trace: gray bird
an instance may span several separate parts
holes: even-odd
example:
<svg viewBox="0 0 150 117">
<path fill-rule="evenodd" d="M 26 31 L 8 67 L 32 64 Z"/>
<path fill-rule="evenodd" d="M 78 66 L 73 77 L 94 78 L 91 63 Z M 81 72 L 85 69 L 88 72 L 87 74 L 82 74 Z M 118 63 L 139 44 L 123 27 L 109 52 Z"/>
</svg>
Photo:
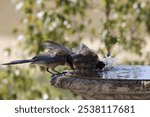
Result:
<svg viewBox="0 0 150 117">
<path fill-rule="evenodd" d="M 52 74 L 55 74 L 48 69 L 51 68 L 51 70 L 57 72 L 55 69 L 57 66 L 63 65 L 67 65 L 71 67 L 73 70 L 72 58 L 69 54 L 68 51 L 70 50 L 66 49 L 63 48 L 66 48 L 61 45 L 57 43 L 50 41 L 46 41 L 48 42 L 43 43 L 43 47 L 46 49 L 49 49 L 49 51 L 45 53 L 41 54 L 40 54 L 36 56 L 31 59 L 23 60 L 18 60 L 7 63 L 1 64 L 4 65 L 8 65 L 21 64 L 26 63 L 37 64 L 45 67 L 48 72 Z"/>
<path fill-rule="evenodd" d="M 43 43 L 43 46 L 44 48 L 50 50 L 48 52 L 53 56 L 58 56 L 63 59 L 65 57 L 66 62 L 64 63 L 69 66 L 70 66 L 71 69 L 73 69 L 73 60 L 72 56 L 73 52 L 69 49 L 65 47 L 64 46 L 52 41 L 45 41 L 47 42 Z"/>
<path fill-rule="evenodd" d="M 81 44 L 78 46 L 72 51 L 61 45 L 55 42 L 51 41 L 48 41 L 44 43 L 43 46 L 45 49 L 49 49 L 49 52 L 56 52 L 52 54 L 56 55 L 60 55 L 61 54 L 67 57 L 67 63 L 69 63 L 69 65 L 70 65 L 72 69 L 100 69 L 100 70 L 104 68 L 105 65 L 104 62 L 100 61 L 97 54 L 92 50 L 85 45 L 83 44 Z"/>
<path fill-rule="evenodd" d="M 51 41 L 47 41 L 43 43 L 43 45 L 44 49 L 48 49 L 48 52 L 41 54 L 40 54 L 36 56 L 31 59 L 23 60 L 18 60 L 7 63 L 1 64 L 4 65 L 8 65 L 21 64 L 26 63 L 37 64 L 45 67 L 48 72 L 52 74 L 55 74 L 49 70 L 50 67 L 52 71 L 57 72 L 55 69 L 57 66 L 64 65 L 70 66 L 72 70 L 77 69 L 98 69 L 102 70 L 105 65 L 102 61 L 100 61 L 96 53 L 90 49 L 85 45 L 83 44 L 78 46 L 73 52 L 65 47 L 55 42 Z"/>
</svg>

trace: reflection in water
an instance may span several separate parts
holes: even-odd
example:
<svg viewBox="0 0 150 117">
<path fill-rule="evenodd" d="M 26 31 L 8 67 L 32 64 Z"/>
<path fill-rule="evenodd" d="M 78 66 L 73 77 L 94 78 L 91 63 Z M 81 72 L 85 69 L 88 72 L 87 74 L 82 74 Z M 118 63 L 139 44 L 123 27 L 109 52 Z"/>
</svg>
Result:
<svg viewBox="0 0 150 117">
<path fill-rule="evenodd" d="M 150 66 L 141 66 L 133 65 L 135 66 L 127 65 L 119 65 L 112 68 L 112 69 L 107 71 L 99 72 L 99 76 L 104 79 L 121 79 L 136 80 L 150 80 Z"/>
</svg>

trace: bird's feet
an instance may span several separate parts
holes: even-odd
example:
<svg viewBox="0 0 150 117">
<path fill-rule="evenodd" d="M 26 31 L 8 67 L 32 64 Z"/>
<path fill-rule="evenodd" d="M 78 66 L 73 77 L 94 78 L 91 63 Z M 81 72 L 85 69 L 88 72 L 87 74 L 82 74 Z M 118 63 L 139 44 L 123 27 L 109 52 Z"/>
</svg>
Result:
<svg viewBox="0 0 150 117">
<path fill-rule="evenodd" d="M 58 79 L 56 78 L 60 78 L 62 76 L 68 76 L 72 75 L 72 71 L 70 70 L 66 70 L 55 74 L 52 74 L 51 79 L 50 81 L 52 85 L 53 85 L 53 83 Z"/>
<path fill-rule="evenodd" d="M 56 74 L 52 74 L 50 81 L 51 85 L 54 85 L 57 80 L 58 82 L 58 78 L 61 78 L 61 76 L 65 76 L 70 74 L 70 72 L 68 71 L 64 71 Z"/>
<path fill-rule="evenodd" d="M 62 71 L 64 72 L 60 72 L 56 74 L 52 74 L 51 78 L 52 76 L 52 78 L 62 76 L 64 76 L 68 74 L 68 71 Z"/>
</svg>

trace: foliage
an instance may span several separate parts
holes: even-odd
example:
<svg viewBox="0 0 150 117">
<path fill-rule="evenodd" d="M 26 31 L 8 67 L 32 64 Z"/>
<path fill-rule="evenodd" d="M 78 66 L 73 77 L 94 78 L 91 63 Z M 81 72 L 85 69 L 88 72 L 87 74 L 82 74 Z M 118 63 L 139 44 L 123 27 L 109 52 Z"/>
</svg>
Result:
<svg viewBox="0 0 150 117">
<path fill-rule="evenodd" d="M 66 44 L 68 43 L 69 36 L 71 36 L 77 33 L 78 32 L 80 32 L 85 28 L 83 23 L 82 20 L 84 20 L 85 13 L 84 11 L 86 8 L 87 4 L 87 0 L 78 1 L 64 0 L 57 0 L 53 1 L 45 0 L 34 0 L 36 1 L 31 0 L 28 0 L 24 1 L 20 1 L 22 2 L 17 4 L 23 4 L 21 10 L 23 13 L 23 17 L 21 21 L 21 24 L 16 31 L 19 31 L 24 38 L 22 46 L 24 46 L 24 48 L 28 48 L 30 54 L 32 53 L 37 54 L 42 50 L 41 45 L 42 42 L 49 39 L 50 40 L 59 41 L 59 43 Z M 76 15 L 77 17 L 82 19 L 81 22 L 77 22 Z"/>
<path fill-rule="evenodd" d="M 75 45 L 75 41 L 70 41 L 67 40 L 70 38 L 68 37 L 80 32 L 85 28 L 83 23 L 82 22 L 77 22 L 78 19 L 79 18 L 83 20 L 85 14 L 84 10 L 86 9 L 87 4 L 87 0 L 80 1 L 60 0 L 53 1 L 45 0 L 34 0 L 36 1 L 30 0 L 21 0 L 16 1 L 16 9 L 20 10 L 23 14 L 20 25 L 13 31 L 17 34 L 19 34 L 18 38 L 20 41 L 20 46 L 24 49 L 25 55 L 22 56 L 26 56 L 26 51 L 28 55 L 34 54 L 39 54 L 42 49 L 41 44 L 42 42 L 46 40 L 50 40 L 59 41 L 59 43 L 65 44 L 69 44 L 68 41 L 71 45 Z M 30 70 L 25 70 L 21 68 L 15 68 L 13 65 L 13 69 L 8 67 L 8 71 L 3 72 L 5 73 L 0 73 L 1 74 L 5 74 L 5 77 L 4 75 L 0 76 L 1 79 L 6 79 L 8 83 L 7 86 L 3 85 L 2 86 L 4 90 L 0 93 L 1 94 L 2 94 L 0 98 L 3 99 L 41 99 L 44 94 L 48 94 L 48 99 L 74 99 L 74 95 L 77 99 L 78 97 L 73 94 L 63 90 L 59 90 L 49 86 L 48 80 L 46 83 L 47 84 L 38 82 L 38 79 L 33 78 L 35 77 L 39 77 L 39 79 L 43 79 L 42 76 L 33 75 Z M 17 70 L 21 74 L 15 75 L 15 74 Z M 14 86 L 8 85 L 10 83 Z M 73 18 L 77 16 L 78 18 Z M 13 89 L 13 91 L 9 91 L 12 89 Z M 47 77 L 49 76 L 45 76 L 43 77 Z"/>
<path fill-rule="evenodd" d="M 16 0 L 16 9 L 20 10 L 22 14 L 22 18 L 20 24 L 14 31 L 18 36 L 19 41 L 20 39 L 20 45 L 28 55 L 34 55 L 39 54 L 42 50 L 41 43 L 46 40 L 51 40 L 56 41 L 65 45 L 73 46 L 80 42 L 84 37 L 83 33 L 89 36 L 89 34 L 91 39 L 95 38 L 95 35 L 99 35 L 99 28 L 100 30 L 100 36 L 99 40 L 104 47 L 99 46 L 100 52 L 104 55 L 110 55 L 114 54 L 114 47 L 117 45 L 122 51 L 126 51 L 131 52 L 139 56 L 145 56 L 145 59 L 140 61 L 135 61 L 132 63 L 140 64 L 149 64 L 150 57 L 148 53 L 142 53 L 142 49 L 145 45 L 147 40 L 143 38 L 150 35 L 150 30 L 150 2 L 147 0 L 132 0 L 128 1 L 126 0 L 122 1 L 116 0 L 102 0 L 97 2 L 85 0 L 54 0 L 56 1 L 48 0 Z M 79 98 L 72 93 L 59 89 L 49 86 L 48 80 L 43 78 L 49 77 L 48 74 L 41 74 L 36 71 L 38 69 L 31 70 L 12 66 L 14 67 L 8 67 L 6 71 L 0 71 L 0 81 L 2 82 L 0 86 L 0 99 L 77 99 Z M 93 28 L 91 25 L 97 19 L 90 18 L 88 12 L 94 9 L 98 9 L 99 14 L 100 13 L 104 15 L 99 19 L 100 23 Z M 120 53 L 120 49 L 118 49 L 116 53 Z M 131 64 L 131 62 L 128 61 L 128 64 Z M 10 54 L 10 49 L 8 49 Z M 38 73 L 36 75 L 33 73 Z"/>
<path fill-rule="evenodd" d="M 107 51 L 110 54 L 115 43 L 119 42 L 119 46 L 121 46 L 127 51 L 132 52 L 139 55 L 142 55 L 141 49 L 145 46 L 146 41 L 144 38 L 144 34 L 145 36 L 150 34 L 150 30 L 149 29 L 150 27 L 148 19 L 150 18 L 150 11 L 149 13 L 150 8 L 150 6 L 149 8 L 150 2 L 147 0 L 143 1 L 137 0 L 133 0 L 129 1 L 125 0 L 126 1 L 112 0 L 105 0 L 105 11 L 106 19 L 104 23 L 104 27 L 102 31 L 102 35 L 103 33 L 105 34 L 102 39 L 105 44 Z M 146 31 L 144 27 L 148 28 L 147 29 Z M 114 36 L 116 35 L 117 37 Z M 117 38 L 118 36 L 118 40 Z"/>
<path fill-rule="evenodd" d="M 74 99 L 74 97 L 75 95 L 63 90 L 59 89 L 55 89 L 54 87 L 50 86 L 49 85 L 49 79 L 42 79 L 50 76 L 46 75 L 44 76 L 36 75 L 34 74 L 35 77 L 32 76 L 30 72 L 32 72 L 28 69 L 21 69 L 18 67 L 14 67 L 14 66 L 12 67 L 8 67 L 7 71 L 1 71 L 0 74 L 0 79 L 1 83 L 0 88 L 0 99 Z"/>
</svg>

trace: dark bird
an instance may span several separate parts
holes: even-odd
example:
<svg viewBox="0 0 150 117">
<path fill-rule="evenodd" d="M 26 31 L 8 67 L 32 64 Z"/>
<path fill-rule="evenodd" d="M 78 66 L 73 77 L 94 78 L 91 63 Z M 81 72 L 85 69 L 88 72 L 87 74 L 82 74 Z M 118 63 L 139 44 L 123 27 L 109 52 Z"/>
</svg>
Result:
<svg viewBox="0 0 150 117">
<path fill-rule="evenodd" d="M 85 45 L 83 44 L 79 45 L 76 49 L 75 47 L 73 58 L 73 65 L 75 69 L 90 69 L 88 70 L 97 69 L 102 70 L 105 66 L 104 62 L 100 61 L 98 55 L 92 50 Z"/>
<path fill-rule="evenodd" d="M 31 59 L 23 60 L 18 60 L 7 63 L 1 64 L 4 65 L 8 65 L 21 64 L 26 63 L 37 64 L 45 67 L 48 72 L 52 74 L 55 74 L 49 70 L 50 67 L 52 71 L 57 72 L 55 69 L 57 66 L 63 65 L 67 65 L 71 67 L 73 70 L 73 60 L 70 54 L 69 53 L 69 49 L 68 49 L 57 43 L 50 41 L 46 41 L 48 42 L 43 43 L 43 47 L 46 49 L 49 49 L 49 51 L 45 53 L 41 54 L 40 54 L 36 56 Z"/>
</svg>

